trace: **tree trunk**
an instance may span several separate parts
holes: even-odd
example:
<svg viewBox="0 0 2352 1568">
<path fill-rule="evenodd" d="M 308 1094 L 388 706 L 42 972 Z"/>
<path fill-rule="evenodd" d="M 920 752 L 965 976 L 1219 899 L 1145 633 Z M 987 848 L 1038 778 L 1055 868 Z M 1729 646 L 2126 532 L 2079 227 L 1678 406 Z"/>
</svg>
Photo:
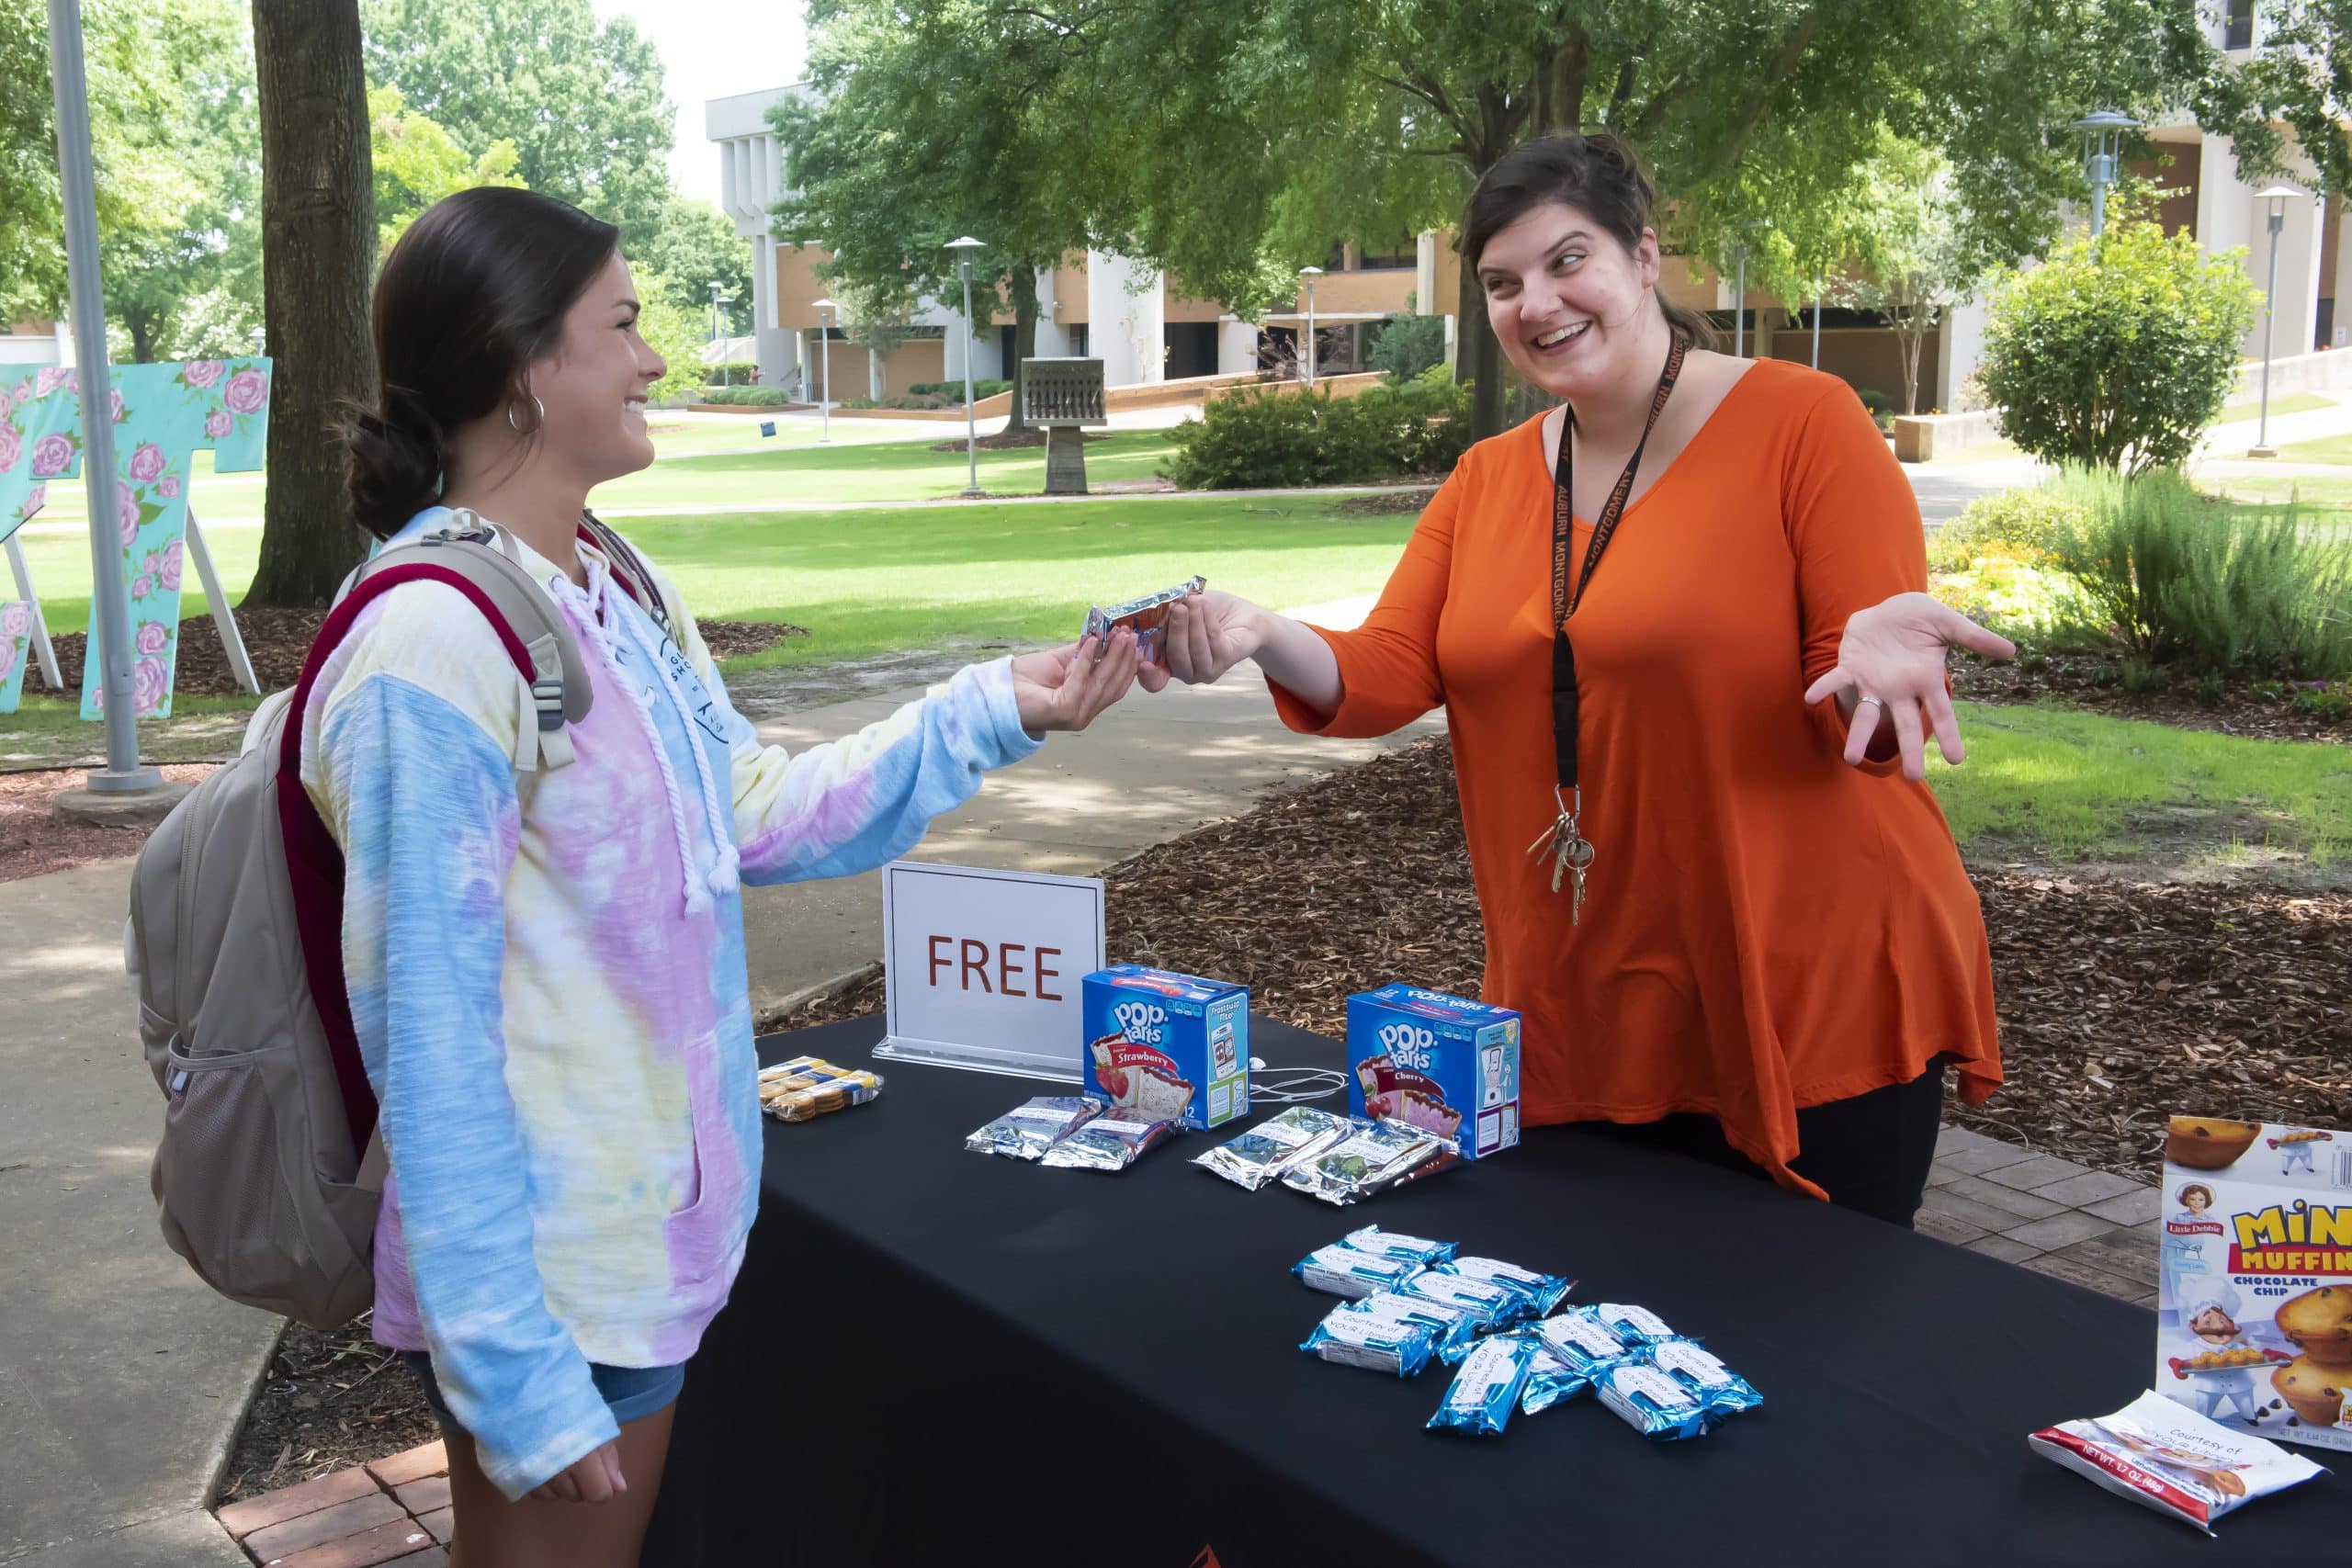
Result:
<svg viewBox="0 0 2352 1568">
<path fill-rule="evenodd" d="M 1039 300 L 1035 287 L 1035 268 L 1023 262 L 1010 269 L 1008 284 L 1015 316 L 1014 363 L 1006 368 L 1006 378 L 1013 382 L 1011 410 L 1002 434 L 1009 434 L 1035 428 L 1025 422 L 1021 386 L 1022 364 L 1035 355 Z"/>
<path fill-rule="evenodd" d="M 1460 270 L 1457 303 L 1455 382 L 1471 384 L 1472 439 L 1476 440 L 1499 434 L 1504 424 L 1506 396 L 1503 355 L 1485 311 L 1483 290 L 1466 264 Z"/>
<path fill-rule="evenodd" d="M 252 0 L 263 172 L 262 226 L 266 350 L 273 360 L 267 491 L 259 566 L 244 604 L 271 606 L 324 606 L 345 572 L 365 554 L 367 537 L 351 520 L 340 427 L 346 404 L 373 401 L 376 376 L 368 315 L 376 237 L 371 164 L 357 0 Z"/>
<path fill-rule="evenodd" d="M 132 362 L 141 364 L 153 362 L 155 320 L 143 309 L 124 311 L 122 322 L 130 337 Z"/>
</svg>

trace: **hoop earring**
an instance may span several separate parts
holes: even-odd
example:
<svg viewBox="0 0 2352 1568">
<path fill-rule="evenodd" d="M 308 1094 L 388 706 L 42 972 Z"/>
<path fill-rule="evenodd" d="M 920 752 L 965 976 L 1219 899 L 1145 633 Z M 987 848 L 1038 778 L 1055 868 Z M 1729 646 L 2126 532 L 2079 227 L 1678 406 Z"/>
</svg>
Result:
<svg viewBox="0 0 2352 1568">
<path fill-rule="evenodd" d="M 535 394 L 530 398 L 535 409 L 535 424 L 528 430 L 525 430 L 515 419 L 515 404 L 511 402 L 506 406 L 506 416 L 511 427 L 517 434 L 527 435 L 534 434 L 543 428 L 545 419 L 544 405 Z"/>
</svg>

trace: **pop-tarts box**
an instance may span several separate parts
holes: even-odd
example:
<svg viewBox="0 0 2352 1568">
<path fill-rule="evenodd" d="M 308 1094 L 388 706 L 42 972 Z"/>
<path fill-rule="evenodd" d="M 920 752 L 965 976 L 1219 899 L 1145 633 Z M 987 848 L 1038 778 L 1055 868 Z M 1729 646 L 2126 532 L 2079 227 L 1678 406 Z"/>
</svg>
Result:
<svg viewBox="0 0 2352 1568">
<path fill-rule="evenodd" d="M 1517 1011 L 1399 983 L 1349 998 L 1347 1042 L 1351 1072 L 1350 1108 L 1353 1114 L 1390 1119 L 1454 1139 L 1464 1158 L 1482 1158 L 1520 1142 L 1521 1018 Z"/>
<path fill-rule="evenodd" d="M 1084 976 L 1081 997 L 1084 1089 L 1140 1121 L 1174 1120 L 1195 1131 L 1215 1128 L 1246 1113 L 1249 1107 L 1249 992 L 1243 986 L 1121 963 Z"/>
<path fill-rule="evenodd" d="M 2301 1125 L 2176 1115 L 2168 1122 L 2165 1154 L 2154 1386 L 2226 1428 L 2279 1441 L 2352 1451 L 2352 1134 Z"/>
</svg>

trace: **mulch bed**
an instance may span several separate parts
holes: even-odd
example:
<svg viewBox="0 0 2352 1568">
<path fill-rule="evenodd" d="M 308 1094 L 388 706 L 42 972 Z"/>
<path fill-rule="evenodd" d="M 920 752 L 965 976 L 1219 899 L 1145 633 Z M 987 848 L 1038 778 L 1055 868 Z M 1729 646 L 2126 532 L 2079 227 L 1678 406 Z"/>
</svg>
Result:
<svg viewBox="0 0 2352 1568">
<path fill-rule="evenodd" d="M 1989 929 L 2007 1083 L 1983 1109 L 1951 1108 L 1956 1121 L 2063 1157 L 2143 1180 L 2155 1177 L 2165 1118 L 2172 1112 L 2352 1126 L 2352 895 L 2304 895 L 2233 885 L 2158 886 L 1973 872 Z M 1299 787 L 1241 817 L 1148 852 L 1111 872 L 1109 952 L 1158 965 L 1248 983 L 1256 1009 L 1301 1028 L 1342 1035 L 1348 994 L 1396 978 L 1476 996 L 1486 959 L 1446 741 L 1439 738 Z M 884 991 L 879 974 L 792 1016 L 791 1026 L 880 1010 Z"/>
<path fill-rule="evenodd" d="M 1001 450 L 1044 447 L 1047 443 L 1046 432 L 1041 427 L 1031 428 L 977 438 L 975 445 L 981 450 Z M 931 450 L 961 453 L 968 450 L 966 439 L 933 443 Z M 1082 440 L 1090 444 L 1110 439 L 1110 434 L 1093 434 L 1080 431 Z M 942 418 L 961 417 L 961 404 L 951 410 L 942 411 Z"/>
<path fill-rule="evenodd" d="M 1435 489 L 1415 489 L 1345 497 L 1334 508 L 1340 515 L 1356 516 L 1366 515 L 1419 514 L 1434 497 Z"/>
<path fill-rule="evenodd" d="M 322 609 L 269 609 L 239 607 L 234 614 L 261 688 L 266 694 L 294 685 L 327 612 Z M 184 620 L 174 688 L 178 694 L 229 694 L 241 691 L 210 615 Z M 789 637 L 808 635 L 806 629 L 785 623 L 697 622 L 714 658 L 723 660 L 760 652 Z M 53 643 L 68 692 L 78 692 L 81 685 L 85 634 L 53 635 Z"/>
<path fill-rule="evenodd" d="M 371 1342 L 365 1316 L 340 1329 L 326 1332 L 289 1324 L 267 1369 L 262 1389 L 252 1404 L 231 1457 L 216 1507 L 416 1447 L 442 1436 L 413 1376 L 387 1348 Z"/>
<path fill-rule="evenodd" d="M 51 799 L 61 791 L 84 787 L 87 768 L 0 773 L 0 884 L 136 853 L 153 829 L 152 825 L 95 826 L 61 818 L 51 811 Z M 166 765 L 159 770 L 167 781 L 195 784 L 211 773 L 214 764 Z"/>
<path fill-rule="evenodd" d="M 1962 699 L 1996 704 L 2030 703 L 2048 700 L 2121 718 L 2152 720 L 2177 727 L 2252 738 L 2352 744 L 2352 716 L 2335 718 L 2294 711 L 2285 700 L 2259 695 L 2249 682 L 2226 684 L 2212 704 L 2199 700 L 2184 682 L 2137 694 L 2120 685 L 2120 659 L 2111 656 L 2049 654 L 2034 668 L 2018 661 L 1994 663 L 1962 653 L 1951 660 L 1954 694 Z"/>
</svg>

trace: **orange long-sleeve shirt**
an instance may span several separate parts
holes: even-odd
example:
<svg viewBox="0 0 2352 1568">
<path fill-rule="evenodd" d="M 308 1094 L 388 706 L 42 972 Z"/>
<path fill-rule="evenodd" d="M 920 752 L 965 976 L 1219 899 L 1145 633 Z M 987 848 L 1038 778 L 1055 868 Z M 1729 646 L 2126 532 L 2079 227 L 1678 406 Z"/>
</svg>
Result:
<svg viewBox="0 0 2352 1568">
<path fill-rule="evenodd" d="M 1841 760 L 1847 733 L 1834 700 L 1807 707 L 1801 694 L 1831 667 L 1849 615 L 1926 582 L 1924 543 L 1915 494 L 1855 394 L 1833 377 L 1767 359 L 1747 371 L 1680 455 L 1629 508 L 1572 626 L 1579 682 L 1583 832 L 1597 848 L 1581 925 L 1528 847 L 1555 817 L 1550 697 L 1550 477 L 1538 419 L 1472 447 L 1424 513 L 1374 611 L 1355 632 L 1317 629 L 1336 654 L 1345 695 L 1328 720 L 1277 687 L 1277 711 L 1294 730 L 1351 737 L 1382 735 L 1444 705 L 1487 946 L 1485 998 L 1523 1013 L 1522 1115 L 1530 1125 L 1594 1118 L 1635 1123 L 1681 1111 L 1715 1115 L 1732 1144 L 1787 1185 L 1819 1194 L 1793 1174 L 1797 1109 L 1910 1080 L 1944 1052 L 1958 1059 L 1963 1099 L 1980 1102 L 2000 1081 L 1987 942 L 1979 905 L 1934 795 L 1888 761 L 1853 769 Z M 1580 572 L 1591 525 L 1579 518 L 1570 559 Z"/>
</svg>

